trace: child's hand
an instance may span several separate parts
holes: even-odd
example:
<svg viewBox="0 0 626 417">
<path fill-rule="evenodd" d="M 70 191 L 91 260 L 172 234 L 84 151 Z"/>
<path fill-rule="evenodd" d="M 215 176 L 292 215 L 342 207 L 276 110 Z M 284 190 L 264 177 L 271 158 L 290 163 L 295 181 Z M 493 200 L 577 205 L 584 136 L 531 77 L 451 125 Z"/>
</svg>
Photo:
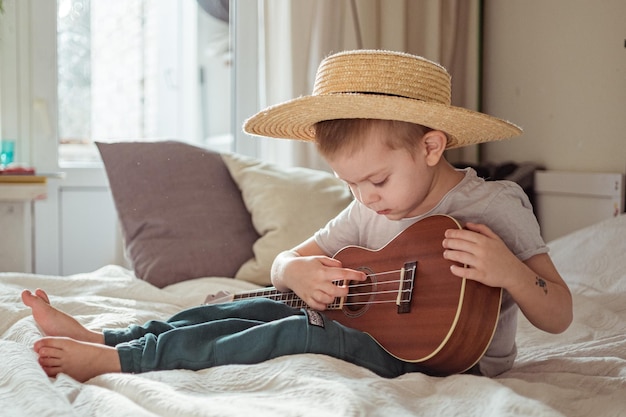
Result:
<svg viewBox="0 0 626 417">
<path fill-rule="evenodd" d="M 317 310 L 325 310 L 328 304 L 334 303 L 336 298 L 347 296 L 348 288 L 343 282 L 356 281 L 364 281 L 366 278 L 364 273 L 350 269 L 344 268 L 339 260 L 324 256 L 302 256 L 290 258 L 284 265 L 283 275 L 284 283 L 294 292 L 311 308 Z"/>
<path fill-rule="evenodd" d="M 466 268 L 455 265 L 451 267 L 451 272 L 457 276 L 474 280 L 493 287 L 507 287 L 507 278 L 515 275 L 514 271 L 523 267 L 522 262 L 518 260 L 499 237 L 487 225 L 472 223 L 466 223 L 466 229 L 451 229 L 446 231 L 443 243 L 445 258 L 466 265 Z"/>
<path fill-rule="evenodd" d="M 456 265 L 451 267 L 452 273 L 457 276 L 474 280 L 489 286 L 504 288 L 509 292 L 528 320 L 539 329 L 553 333 L 563 332 L 572 322 L 572 300 L 570 291 L 547 254 L 539 253 L 521 263 L 492 230 L 485 225 L 473 223 L 466 223 L 466 230 L 446 230 L 444 242 L 444 258 L 467 265 L 467 269 Z"/>
</svg>

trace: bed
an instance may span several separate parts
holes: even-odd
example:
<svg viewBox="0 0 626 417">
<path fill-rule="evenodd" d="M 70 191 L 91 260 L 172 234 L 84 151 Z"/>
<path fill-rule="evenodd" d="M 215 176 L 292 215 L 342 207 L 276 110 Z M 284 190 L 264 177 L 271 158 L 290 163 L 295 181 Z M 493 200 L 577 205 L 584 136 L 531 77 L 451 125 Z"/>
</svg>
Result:
<svg viewBox="0 0 626 417">
<path fill-rule="evenodd" d="M 3 416 L 87 416 L 91 415 L 140 416 L 244 416 L 252 415 L 335 416 L 441 416 L 621 416 L 626 412 L 626 215 L 620 215 L 550 242 L 551 256 L 573 292 L 575 313 L 574 322 L 565 333 L 556 336 L 534 329 L 520 314 L 518 337 L 519 356 L 513 369 L 495 378 L 467 375 L 433 377 L 417 373 L 390 379 L 382 378 L 360 367 L 329 357 L 310 354 L 282 357 L 255 365 L 231 365 L 196 371 L 177 370 L 135 374 L 104 374 L 82 384 L 65 375 L 49 379 L 38 365 L 32 345 L 41 335 L 28 309 L 22 303 L 19 295 L 23 288 L 43 288 L 50 294 L 52 303 L 91 328 L 116 327 L 169 316 L 181 309 L 202 303 L 207 295 L 222 290 L 237 292 L 260 288 L 267 284 L 247 277 L 253 271 L 266 269 L 262 257 L 273 253 L 268 247 L 282 239 L 271 226 L 261 227 L 263 214 L 255 213 L 252 209 L 250 240 L 254 243 L 236 261 L 253 256 L 231 274 L 190 277 L 178 271 L 167 271 L 176 282 L 159 281 L 164 277 L 147 278 L 161 267 L 129 268 L 112 265 L 87 273 L 68 276 L 55 276 L 0 272 L 0 351 L 3 359 L 0 368 L 0 402 Z M 259 206 L 259 195 L 251 196 L 240 181 L 246 175 L 256 176 L 260 171 L 271 193 L 290 192 L 282 181 L 295 178 L 310 181 L 312 172 L 292 171 L 284 178 L 262 165 L 234 157 L 226 165 L 246 207 Z M 340 186 L 322 175 L 316 182 L 331 181 L 309 193 L 334 193 L 336 205 L 329 209 L 328 215 L 340 208 L 348 197 Z M 123 216 L 124 205 L 114 177 L 109 175 L 124 231 L 128 232 L 133 222 Z M 141 233 L 125 234 L 127 245 L 138 245 L 128 255 L 140 266 L 138 237 Z M 269 235 L 270 245 L 261 245 Z M 144 224 L 139 229 L 144 232 L 149 228 Z"/>
</svg>

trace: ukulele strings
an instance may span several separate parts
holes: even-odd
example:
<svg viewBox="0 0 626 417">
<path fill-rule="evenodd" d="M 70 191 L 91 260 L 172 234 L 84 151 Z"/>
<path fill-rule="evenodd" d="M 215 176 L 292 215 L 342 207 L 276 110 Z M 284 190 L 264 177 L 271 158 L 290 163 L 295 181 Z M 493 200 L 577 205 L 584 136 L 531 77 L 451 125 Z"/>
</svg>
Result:
<svg viewBox="0 0 626 417">
<path fill-rule="evenodd" d="M 393 303 L 397 303 L 397 297 L 399 292 L 403 295 L 411 292 L 411 289 L 404 289 L 400 290 L 380 290 L 376 291 L 366 292 L 355 294 L 348 294 L 345 298 L 345 300 L 350 300 L 342 302 L 344 306 L 359 305 L 370 304 Z M 374 300 L 367 300 L 363 301 L 359 300 L 359 297 L 364 297 L 375 296 L 373 295 L 382 296 L 382 297 L 389 294 L 390 298 L 385 298 Z M 333 305 L 338 303 L 336 301 Z"/>
<path fill-rule="evenodd" d="M 373 283 L 361 282 L 347 285 L 351 289 L 357 289 L 362 287 L 385 286 L 399 284 L 395 289 L 370 291 L 368 292 L 350 293 L 344 297 L 343 306 L 349 306 L 371 304 L 396 303 L 398 293 L 404 294 L 412 292 L 412 288 L 398 290 L 399 286 L 403 281 L 399 279 Z M 299 305 L 303 306 L 307 305 L 294 293 L 275 293 L 269 290 L 266 294 L 256 294 L 258 296 L 277 301 L 282 301 L 295 302 Z M 345 301 L 350 299 L 354 299 L 358 297 L 369 297 L 376 295 L 391 295 L 390 299 L 358 301 Z M 392 274 L 402 273 L 402 269 L 385 271 L 371 274 L 366 274 L 366 278 L 370 278 L 375 277 Z M 340 305 L 340 298 L 339 300 L 329 304 L 328 307 L 336 307 Z M 335 285 L 341 285 L 338 280 Z"/>
<path fill-rule="evenodd" d="M 374 285 L 379 286 L 386 286 L 396 284 L 398 284 L 398 289 L 381 290 L 365 292 L 351 293 L 344 297 L 344 301 L 341 305 L 348 306 L 371 304 L 397 303 L 398 297 L 397 299 L 398 293 L 402 294 L 402 299 L 406 293 L 412 292 L 412 284 L 409 288 L 399 289 L 399 287 L 404 281 L 399 279 L 397 280 L 390 280 L 382 282 L 376 282 L 375 284 L 364 282 L 356 282 L 358 283 L 348 285 L 349 289 L 357 289 L 363 287 L 370 287 Z M 359 301 L 345 301 L 359 297 L 366 297 L 373 296 L 376 295 L 392 295 L 390 299 Z M 391 270 L 370 274 L 366 274 L 366 278 L 370 278 L 375 277 L 392 274 L 397 274 L 403 271 L 399 269 L 397 270 Z M 330 307 L 338 306 L 341 302 L 341 300 L 329 304 Z"/>
<path fill-rule="evenodd" d="M 367 274 L 365 276 L 366 278 L 370 278 L 387 275 L 394 274 L 401 274 L 403 269 L 398 269 L 394 270 L 385 271 L 377 273 Z M 371 285 L 371 283 L 363 282 L 359 282 L 355 284 L 349 284 L 348 286 L 351 288 L 356 288 L 360 286 L 364 286 Z M 391 280 L 381 283 L 383 284 L 400 282 L 400 280 Z M 337 285 L 342 285 L 340 280 L 333 282 Z"/>
</svg>

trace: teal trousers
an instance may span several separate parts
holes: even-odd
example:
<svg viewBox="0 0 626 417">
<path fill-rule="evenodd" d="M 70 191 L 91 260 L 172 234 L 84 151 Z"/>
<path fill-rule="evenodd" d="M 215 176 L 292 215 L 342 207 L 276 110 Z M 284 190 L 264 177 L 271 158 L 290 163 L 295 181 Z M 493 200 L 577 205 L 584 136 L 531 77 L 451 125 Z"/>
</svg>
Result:
<svg viewBox="0 0 626 417">
<path fill-rule="evenodd" d="M 104 329 L 105 344 L 117 348 L 123 372 L 138 373 L 159 370 L 183 369 L 194 370 L 229 364 L 253 364 L 281 356 L 305 353 L 324 354 L 362 366 L 384 377 L 395 377 L 408 372 L 421 371 L 419 365 L 402 361 L 389 354 L 370 336 L 360 331 L 349 328 L 327 318 L 320 312 L 292 308 L 282 303 L 263 298 L 215 305 L 203 305 L 182 311 L 166 321 L 150 321 L 142 325 L 132 325 L 124 329 Z"/>
</svg>

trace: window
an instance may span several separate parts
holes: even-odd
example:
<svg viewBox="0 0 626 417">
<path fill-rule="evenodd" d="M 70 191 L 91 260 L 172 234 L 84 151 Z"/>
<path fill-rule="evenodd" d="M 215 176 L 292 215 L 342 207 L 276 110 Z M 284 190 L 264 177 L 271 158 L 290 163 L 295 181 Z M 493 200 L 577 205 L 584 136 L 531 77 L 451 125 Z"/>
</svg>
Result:
<svg viewBox="0 0 626 417">
<path fill-rule="evenodd" d="M 228 2 L 220 1 L 207 2 L 193 0 L 171 1 L 147 0 L 58 0 L 57 9 L 58 123 L 60 165 L 91 163 L 100 160 L 93 142 L 105 141 L 176 139 L 204 145 L 220 150 L 230 150 L 232 145 L 231 122 L 231 64 L 228 15 Z"/>
</svg>

